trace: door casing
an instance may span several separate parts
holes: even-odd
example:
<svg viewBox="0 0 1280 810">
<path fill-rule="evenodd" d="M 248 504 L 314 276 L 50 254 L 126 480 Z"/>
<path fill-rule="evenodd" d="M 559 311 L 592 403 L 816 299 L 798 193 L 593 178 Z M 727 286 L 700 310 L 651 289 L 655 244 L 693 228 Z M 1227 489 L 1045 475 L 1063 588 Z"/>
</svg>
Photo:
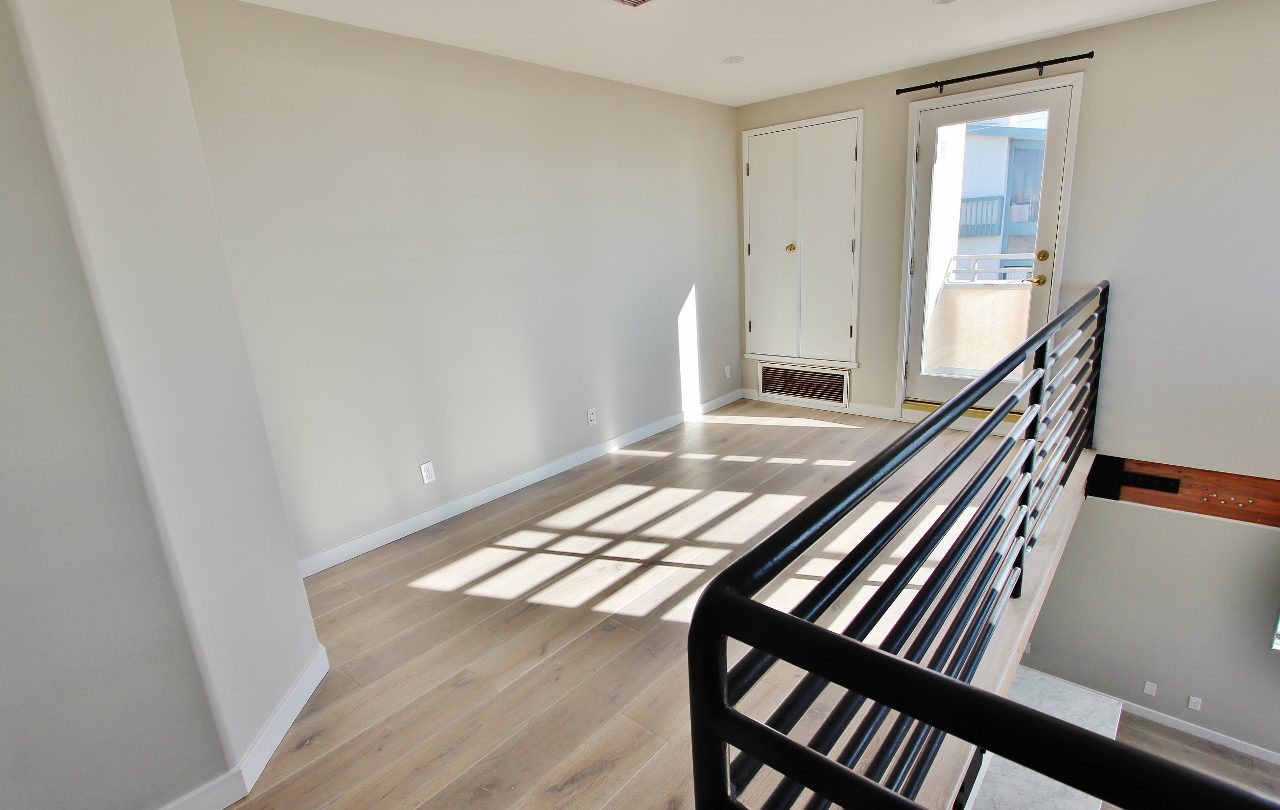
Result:
<svg viewBox="0 0 1280 810">
<path fill-rule="evenodd" d="M 916 184 L 918 177 L 918 165 L 913 158 L 920 143 L 921 115 L 926 111 L 1057 88 L 1068 87 L 1072 89 L 1067 129 L 1061 204 L 1059 214 L 1055 261 L 1057 268 L 1050 285 L 1049 318 L 1053 317 L 1060 304 L 1060 292 L 1065 266 L 1067 227 L 1079 121 L 1079 113 L 1085 73 L 1077 72 L 1055 77 L 1032 80 L 983 90 L 939 96 L 912 102 L 908 108 L 908 129 L 906 191 L 901 277 L 901 294 L 900 331 L 898 347 L 895 400 L 898 404 L 898 416 L 900 420 L 913 422 L 922 420 L 928 413 L 903 407 L 906 397 L 906 367 L 910 339 L 912 296 L 910 271 L 916 227 Z M 971 420 L 963 419 L 955 426 L 962 427 Z"/>
</svg>

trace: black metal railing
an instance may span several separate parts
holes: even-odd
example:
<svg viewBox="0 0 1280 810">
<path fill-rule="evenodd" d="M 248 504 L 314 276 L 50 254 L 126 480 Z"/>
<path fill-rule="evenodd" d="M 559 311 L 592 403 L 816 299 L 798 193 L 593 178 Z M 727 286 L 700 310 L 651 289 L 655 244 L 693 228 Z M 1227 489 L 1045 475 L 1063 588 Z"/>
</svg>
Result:
<svg viewBox="0 0 1280 810">
<path fill-rule="evenodd" d="M 707 587 L 696 608 L 688 639 L 695 798 L 699 810 L 744 806 L 739 799 L 766 766 L 775 772 L 762 806 L 769 809 L 792 807 L 809 789 L 805 807 L 912 807 L 948 733 L 1122 807 L 1280 807 L 1243 790 L 969 685 L 1009 599 L 1019 596 L 1025 556 L 1036 543 L 1082 450 L 1091 446 L 1110 287 L 1104 281 L 1021 344 L 1016 350 L 719 574 Z M 925 448 L 1022 368 L 1025 374 L 967 435 L 840 559 L 788 613 L 753 600 Z M 949 482 L 981 447 L 988 453 L 840 633 L 823 626 L 824 616 Z M 780 659 L 805 673 L 762 722 L 738 706 Z M 876 647 L 864 643 L 946 541 L 945 550 Z M 832 683 L 844 691 L 805 742 L 797 726 Z M 729 666 L 728 638 L 747 644 L 747 653 Z M 997 427 L 1013 421 L 1006 434 L 996 440 Z"/>
</svg>

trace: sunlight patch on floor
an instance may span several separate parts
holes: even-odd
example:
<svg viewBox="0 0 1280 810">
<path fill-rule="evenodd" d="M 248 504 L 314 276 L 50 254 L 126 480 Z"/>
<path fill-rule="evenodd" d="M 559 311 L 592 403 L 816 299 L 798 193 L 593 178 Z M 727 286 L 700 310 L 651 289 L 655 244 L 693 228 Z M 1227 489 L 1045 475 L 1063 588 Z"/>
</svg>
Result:
<svg viewBox="0 0 1280 810">
<path fill-rule="evenodd" d="M 631 456 L 654 458 L 664 458 L 672 454 L 666 451 L 659 451 L 638 449 L 622 448 L 612 450 L 612 454 Z"/>
<path fill-rule="evenodd" d="M 531 527 L 508 532 L 409 583 L 415 589 L 463 592 L 472 596 L 637 617 L 650 616 L 666 621 L 689 622 L 699 597 L 716 570 L 733 555 L 759 541 L 785 522 L 809 499 L 807 495 L 741 490 L 616 483 L 533 519 Z M 810 550 L 789 575 L 760 596 L 765 605 L 790 612 L 898 502 L 878 501 L 864 506 L 864 512 Z M 619 455 L 676 461 L 697 472 L 699 464 L 729 463 L 840 468 L 855 467 L 856 461 L 786 454 L 727 454 L 621 449 Z M 890 560 L 842 594 L 826 613 L 842 628 L 869 600 L 894 567 Z M 804 417 L 710 417 L 706 420 L 715 423 L 855 429 L 860 427 Z M 935 505 L 895 549 L 904 555 L 944 509 Z M 913 584 L 929 575 L 927 564 L 912 579 Z M 774 468 L 770 475 L 787 472 Z"/>
<path fill-rule="evenodd" d="M 910 551 L 929 530 L 945 510 L 945 505 L 934 505 L 918 513 L 911 531 L 890 551 L 892 556 L 899 559 L 906 556 Z"/>
<path fill-rule="evenodd" d="M 763 599 L 763 603 L 780 611 L 789 612 L 811 591 L 815 584 L 813 580 L 805 578 L 790 577 L 777 584 Z"/>
<path fill-rule="evenodd" d="M 539 548 L 562 536 L 557 533 L 532 530 L 521 530 L 496 541 L 496 545 L 512 548 L 531 549 Z"/>
<path fill-rule="evenodd" d="M 662 620 L 679 622 L 687 624 L 691 623 L 697 602 L 706 586 L 706 582 L 693 591 L 670 610 L 663 614 Z"/>
<path fill-rule="evenodd" d="M 570 608 L 582 606 L 640 568 L 640 563 L 597 559 L 590 561 L 527 598 L 528 602 Z"/>
<path fill-rule="evenodd" d="M 716 490 L 709 493 L 644 529 L 642 533 L 647 537 L 656 537 L 674 540 L 688 536 L 702 526 L 751 497 L 750 492 L 739 492 L 724 490 Z"/>
<path fill-rule="evenodd" d="M 589 555 L 603 548 L 613 542 L 612 538 L 578 535 L 572 535 L 549 546 L 547 551 L 584 555 Z"/>
<path fill-rule="evenodd" d="M 703 569 L 658 564 L 648 569 L 613 594 L 594 606 L 593 610 L 606 613 L 618 613 L 635 617 L 645 616 L 681 591 L 705 573 Z"/>
<path fill-rule="evenodd" d="M 467 589 L 466 593 L 470 595 L 510 600 L 515 599 L 523 594 L 536 588 L 581 561 L 580 557 L 539 552 L 491 576 Z"/>
<path fill-rule="evenodd" d="M 410 583 L 411 588 L 441 591 L 451 591 L 456 590 L 498 568 L 525 556 L 521 551 L 490 547 L 486 547 L 477 550 Z"/>
<path fill-rule="evenodd" d="M 868 635 L 866 639 L 867 643 L 877 646 L 882 645 L 887 635 L 902 616 L 917 592 L 916 590 L 909 587 L 898 594 L 884 615 Z"/>
<path fill-rule="evenodd" d="M 539 526 L 552 529 L 576 529 L 612 511 L 622 504 L 640 497 L 651 491 L 654 487 L 628 484 L 616 484 L 604 491 L 563 509 L 555 514 L 540 521 Z"/>
<path fill-rule="evenodd" d="M 762 533 L 776 521 L 779 514 L 785 512 L 804 501 L 803 496 L 766 494 L 756 498 L 720 522 L 708 528 L 697 537 L 697 541 L 739 545 L 756 541 Z"/>
<path fill-rule="evenodd" d="M 603 551 L 603 556 L 607 557 L 628 559 L 641 561 L 651 559 L 666 550 L 668 546 L 664 543 L 642 541 L 638 540 L 625 540 Z"/>
<path fill-rule="evenodd" d="M 696 564 L 710 566 L 716 564 L 730 554 L 730 550 L 726 549 L 710 548 L 694 546 L 678 546 L 663 557 L 661 561 L 681 565 L 692 565 Z"/>
<path fill-rule="evenodd" d="M 838 563 L 840 559 L 829 557 L 822 558 L 813 558 L 805 561 L 795 574 L 802 576 L 813 578 L 820 578 L 828 574 Z"/>
<path fill-rule="evenodd" d="M 889 501 L 881 500 L 872 503 L 844 529 L 839 531 L 821 547 L 823 552 L 842 556 L 852 550 L 867 534 L 876 525 L 897 505 L 898 501 Z"/>
<path fill-rule="evenodd" d="M 867 584 L 859 587 L 850 596 L 847 592 L 843 598 L 843 603 L 833 612 L 829 612 L 823 620 L 823 625 L 838 631 L 843 631 L 866 605 L 878 590 L 878 586 Z"/>
<path fill-rule="evenodd" d="M 701 490 L 666 487 L 656 491 L 592 524 L 589 531 L 600 533 L 625 535 L 635 531 L 700 494 Z"/>
<path fill-rule="evenodd" d="M 806 417 L 737 416 L 708 414 L 702 417 L 702 421 L 706 423 L 745 425 L 762 425 L 788 427 L 802 427 L 811 428 L 816 427 L 861 430 L 862 426 Z"/>
</svg>

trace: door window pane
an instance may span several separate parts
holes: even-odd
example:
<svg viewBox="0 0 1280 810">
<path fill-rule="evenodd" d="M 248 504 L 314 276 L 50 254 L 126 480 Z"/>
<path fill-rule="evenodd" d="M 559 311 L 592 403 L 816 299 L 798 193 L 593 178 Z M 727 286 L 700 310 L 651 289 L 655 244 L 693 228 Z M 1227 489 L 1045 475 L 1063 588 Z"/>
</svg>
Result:
<svg viewBox="0 0 1280 810">
<path fill-rule="evenodd" d="M 1048 111 L 1044 111 L 959 123 L 938 128 L 933 167 L 922 359 L 923 374 L 964 377 L 978 377 L 1024 340 L 1028 332 L 1035 250 L 1038 229 Z M 1010 376 L 1020 380 L 1020 371 Z"/>
</svg>

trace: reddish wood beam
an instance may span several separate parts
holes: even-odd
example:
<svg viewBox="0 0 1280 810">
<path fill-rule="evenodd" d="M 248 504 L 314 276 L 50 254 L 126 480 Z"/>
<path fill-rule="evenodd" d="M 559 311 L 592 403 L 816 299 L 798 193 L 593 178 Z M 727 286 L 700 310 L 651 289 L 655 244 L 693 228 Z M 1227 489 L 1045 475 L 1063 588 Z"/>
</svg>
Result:
<svg viewBox="0 0 1280 810">
<path fill-rule="evenodd" d="M 1280 481 L 1270 479 L 1139 460 L 1099 456 L 1091 473 L 1089 495 L 1264 525 L 1280 527 Z"/>
</svg>

